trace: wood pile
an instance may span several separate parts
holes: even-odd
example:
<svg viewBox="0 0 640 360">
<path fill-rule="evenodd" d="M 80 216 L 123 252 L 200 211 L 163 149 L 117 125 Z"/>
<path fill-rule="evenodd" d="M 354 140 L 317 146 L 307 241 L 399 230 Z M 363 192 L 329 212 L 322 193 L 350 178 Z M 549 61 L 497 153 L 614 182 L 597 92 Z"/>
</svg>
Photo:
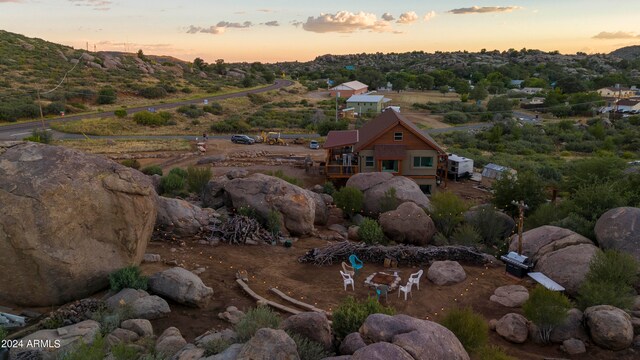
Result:
<svg viewBox="0 0 640 360">
<path fill-rule="evenodd" d="M 447 246 L 437 247 L 433 246 L 425 247 L 402 245 L 389 246 L 377 245 L 368 245 L 364 243 L 357 243 L 345 241 L 333 244 L 323 248 L 315 248 L 309 251 L 297 260 L 301 263 L 312 263 L 318 265 L 329 265 L 346 261 L 351 254 L 355 254 L 361 261 L 372 263 L 383 264 L 386 258 L 392 258 L 397 260 L 399 265 L 420 265 L 434 261 L 449 260 L 462 262 L 475 265 L 483 265 L 488 263 L 495 259 L 491 256 L 483 253 L 474 248 L 462 246 Z"/>
<path fill-rule="evenodd" d="M 257 244 L 273 244 L 280 239 L 280 236 L 265 229 L 262 226 L 256 219 L 241 215 L 235 215 L 219 223 L 209 227 L 211 233 L 208 237 L 209 242 L 218 239 L 223 242 L 239 245 L 244 244 L 256 245 Z"/>
</svg>

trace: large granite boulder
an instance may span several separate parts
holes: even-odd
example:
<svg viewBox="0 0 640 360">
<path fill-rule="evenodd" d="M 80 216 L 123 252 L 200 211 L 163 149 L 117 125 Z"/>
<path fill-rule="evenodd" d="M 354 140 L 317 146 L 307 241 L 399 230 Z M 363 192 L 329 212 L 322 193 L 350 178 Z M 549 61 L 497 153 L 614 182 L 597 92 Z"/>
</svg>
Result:
<svg viewBox="0 0 640 360">
<path fill-rule="evenodd" d="M 339 353 L 343 355 L 352 355 L 356 351 L 361 348 L 362 348 L 368 345 L 363 341 L 362 337 L 359 332 L 353 332 L 355 333 L 348 334 L 342 341 L 339 349 Z"/>
<path fill-rule="evenodd" d="M 87 320 L 76 324 L 67 326 L 61 328 L 48 330 L 39 330 L 21 339 L 22 347 L 15 347 L 10 349 L 10 359 L 37 359 L 52 360 L 60 358 L 60 355 L 73 350 L 82 344 L 92 344 L 95 338 L 100 332 L 100 324 L 93 320 Z M 43 346 L 32 345 L 36 339 Z M 23 353 L 31 353 L 27 356 Z M 58 342 L 59 346 L 54 345 Z"/>
<path fill-rule="evenodd" d="M 283 330 L 279 330 L 264 328 L 258 330 L 254 336 L 244 345 L 236 360 L 271 359 L 292 360 L 296 360 L 300 359 L 298 354 L 296 345 L 293 339 Z"/>
<path fill-rule="evenodd" d="M 209 208 L 201 208 L 181 199 L 169 198 L 158 196 L 158 212 L 156 221 L 156 225 L 166 229 L 170 229 L 175 234 L 179 236 L 192 236 L 198 234 L 204 226 L 208 225 L 214 217 L 215 211 Z"/>
<path fill-rule="evenodd" d="M 165 316 L 171 312 L 170 308 L 167 302 L 158 296 L 153 295 L 149 295 L 146 291 L 127 288 L 108 298 L 105 303 L 107 307 L 110 311 L 114 312 L 122 308 L 125 308 L 131 312 L 131 317 L 151 320 L 160 318 Z"/>
<path fill-rule="evenodd" d="M 396 360 L 414 360 L 414 358 L 406 351 L 402 348 L 394 344 L 385 342 L 378 343 L 375 343 L 358 350 L 351 356 L 351 360 L 387 360 L 391 359 Z"/>
<path fill-rule="evenodd" d="M 524 316 L 514 313 L 510 313 L 503 316 L 496 324 L 496 332 L 501 336 L 507 340 L 514 343 L 525 343 L 529 333 L 528 321 Z"/>
<path fill-rule="evenodd" d="M 164 355 L 166 358 L 170 358 L 184 347 L 187 343 L 178 328 L 173 327 L 169 327 L 160 335 L 156 341 L 155 347 L 155 351 L 160 354 Z"/>
<path fill-rule="evenodd" d="M 544 274 L 565 288 L 566 293 L 573 296 L 577 294 L 578 290 L 585 279 L 592 258 L 600 250 L 595 246 L 591 244 L 581 244 L 561 248 L 555 251 L 549 253 L 539 258 L 535 266 L 535 270 Z"/>
<path fill-rule="evenodd" d="M 422 208 L 412 202 L 404 202 L 395 210 L 389 211 L 381 214 L 379 218 L 379 222 L 386 236 L 392 240 L 400 243 L 404 243 L 412 245 L 425 245 L 429 243 L 435 234 L 437 230 L 433 221 L 430 216 L 426 214 Z"/>
<path fill-rule="evenodd" d="M 529 295 L 528 291 L 524 286 L 520 285 L 508 285 L 506 286 L 502 286 L 498 288 L 494 291 L 494 294 L 490 296 L 490 301 L 498 303 L 504 306 L 513 308 L 516 307 L 520 307 L 529 299 Z"/>
<path fill-rule="evenodd" d="M 51 306 L 86 297 L 107 286 L 108 274 L 123 267 L 140 264 L 155 224 L 157 195 L 148 176 L 100 156 L 86 154 L 76 150 L 30 142 L 0 142 L 0 255 L 0 272 L 11 276 L 0 276 L 0 301 L 27 306 Z"/>
<path fill-rule="evenodd" d="M 326 225 L 328 221 L 329 215 L 329 210 L 328 206 L 331 202 L 327 203 L 326 199 L 322 195 L 312 191 L 307 191 L 308 195 L 313 199 L 315 207 L 315 212 L 314 225 Z"/>
<path fill-rule="evenodd" d="M 621 350 L 627 348 L 632 344 L 634 336 L 633 328 L 630 315 L 624 311 L 615 307 L 607 305 L 599 305 L 587 308 L 584 312 L 585 322 L 594 343 L 601 347 L 612 350 Z"/>
<path fill-rule="evenodd" d="M 568 310 L 567 317 L 563 323 L 553 328 L 550 334 L 550 341 L 553 343 L 560 343 L 570 339 L 578 339 L 584 341 L 588 341 L 589 337 L 583 325 L 583 312 L 576 308 Z"/>
<path fill-rule="evenodd" d="M 430 202 L 427 196 L 422 192 L 417 184 L 411 179 L 401 176 L 394 176 L 390 173 L 376 172 L 370 173 L 359 173 L 354 175 L 347 181 L 346 186 L 351 186 L 357 188 L 363 192 L 364 196 L 363 209 L 366 216 L 377 217 L 381 211 L 382 200 L 391 188 L 395 188 L 395 193 L 399 203 L 412 202 L 425 209 L 430 209 Z"/>
<path fill-rule="evenodd" d="M 201 307 L 205 307 L 209 302 L 213 293 L 213 289 L 206 286 L 198 276 L 191 272 L 181 267 L 174 267 L 154 274 L 150 277 L 148 283 L 150 291 L 157 294 L 168 298 L 179 303 L 190 306 Z"/>
<path fill-rule="evenodd" d="M 205 187 L 203 193 L 202 200 L 203 206 L 211 208 L 216 209 L 223 207 L 228 201 L 228 197 L 224 190 L 224 186 L 229 180 L 229 178 L 225 176 L 221 176 L 210 180 Z"/>
<path fill-rule="evenodd" d="M 366 343 L 392 343 L 406 352 L 410 355 L 409 359 L 460 360 L 468 360 L 469 356 L 460 342 L 452 332 L 443 326 L 431 321 L 418 319 L 405 315 L 398 315 L 392 316 L 381 314 L 371 314 L 365 321 L 360 329 L 360 334 Z M 371 345 L 355 351 L 352 358 L 364 359 L 366 357 L 357 357 L 364 353 L 369 354 L 375 353 L 370 349 Z"/>
<path fill-rule="evenodd" d="M 574 245 L 587 244 L 593 245 L 593 242 L 587 238 L 568 229 L 561 228 L 556 226 L 545 225 L 525 232 L 523 233 L 522 250 L 522 254 L 530 258 L 534 263 L 540 258 L 546 254 L 565 247 Z M 509 251 L 518 251 L 518 235 L 516 234 L 511 237 Z"/>
<path fill-rule="evenodd" d="M 282 324 L 282 328 L 286 331 L 296 333 L 320 344 L 327 350 L 331 350 L 333 337 L 332 336 L 331 326 L 325 314 L 316 312 L 304 312 L 288 317 Z"/>
<path fill-rule="evenodd" d="M 596 238 L 601 248 L 617 250 L 631 254 L 640 262 L 640 208 L 628 207 L 621 207 L 612 209 L 604 213 L 597 221 L 595 227 L 595 232 Z"/>
<path fill-rule="evenodd" d="M 238 178 L 231 180 L 223 186 L 229 196 L 233 206 L 237 209 L 243 207 L 249 207 L 255 210 L 260 217 L 267 218 L 270 210 L 276 210 L 282 214 L 283 225 L 282 229 L 287 231 L 292 235 L 301 235 L 310 234 L 314 229 L 316 203 L 308 191 L 278 178 L 257 173 L 244 178 Z"/>
<path fill-rule="evenodd" d="M 455 261 L 446 260 L 444 261 L 434 261 L 427 271 L 427 278 L 437 285 L 451 285 L 459 283 L 466 279 L 466 273 L 461 265 Z"/>
</svg>

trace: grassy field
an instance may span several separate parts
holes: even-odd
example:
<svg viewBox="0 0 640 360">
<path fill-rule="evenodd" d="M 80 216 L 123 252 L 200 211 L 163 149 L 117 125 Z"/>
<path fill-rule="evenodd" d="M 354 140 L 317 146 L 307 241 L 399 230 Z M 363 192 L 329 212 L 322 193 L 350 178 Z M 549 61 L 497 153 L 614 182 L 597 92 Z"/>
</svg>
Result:
<svg viewBox="0 0 640 360">
<path fill-rule="evenodd" d="M 85 140 L 59 140 L 54 142 L 55 145 L 59 145 L 79 150 L 90 153 L 109 154 L 119 154 L 143 152 L 174 151 L 187 151 L 191 150 L 191 145 L 189 141 L 176 139 L 177 140 L 125 140 L 121 139 L 117 140 L 102 140 L 87 139 Z"/>
<path fill-rule="evenodd" d="M 456 101 L 460 99 L 459 95 L 455 93 L 448 93 L 444 95 L 436 91 L 425 91 L 421 92 L 411 91 L 397 93 L 395 92 L 384 93 L 384 96 L 393 100 L 388 104 L 398 105 L 405 109 L 411 108 L 414 103 L 443 102 Z"/>
</svg>

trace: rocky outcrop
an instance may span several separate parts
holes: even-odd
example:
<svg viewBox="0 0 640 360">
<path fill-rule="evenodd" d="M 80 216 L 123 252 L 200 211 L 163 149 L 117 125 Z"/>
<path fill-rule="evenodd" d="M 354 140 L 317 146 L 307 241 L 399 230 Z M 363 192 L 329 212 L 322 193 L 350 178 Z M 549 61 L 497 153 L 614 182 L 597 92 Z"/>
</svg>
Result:
<svg viewBox="0 0 640 360">
<path fill-rule="evenodd" d="M 399 360 L 414 360 L 414 358 L 406 351 L 402 348 L 394 344 L 386 342 L 382 342 L 378 343 L 375 343 L 358 350 L 351 356 L 351 360 L 386 360 L 390 359 Z"/>
<path fill-rule="evenodd" d="M 169 327 L 159 336 L 156 342 L 155 347 L 156 352 L 170 358 L 184 347 L 187 343 L 183 337 L 178 329 L 174 327 Z"/>
<path fill-rule="evenodd" d="M 0 277 L 0 301 L 30 306 L 47 306 L 60 304 L 86 297 L 108 285 L 107 275 L 123 267 L 140 263 L 153 230 L 156 216 L 156 194 L 149 178 L 141 173 L 100 156 L 87 154 L 66 148 L 30 142 L 0 142 L 0 253 L 3 259 L 0 263 L 0 273 L 12 275 Z"/>
<path fill-rule="evenodd" d="M 254 336 L 244 345 L 236 360 L 271 359 L 294 360 L 300 360 L 295 342 L 289 337 L 285 331 L 266 328 L 258 330 Z"/>
<path fill-rule="evenodd" d="M 405 315 L 398 315 L 392 316 L 381 314 L 373 314 L 366 319 L 359 331 L 364 341 L 371 344 L 354 352 L 352 358 L 371 359 L 378 357 L 364 357 L 364 355 L 373 356 L 378 352 L 384 355 L 387 350 L 393 349 L 394 354 L 404 354 L 397 349 L 383 344 L 384 348 L 377 344 L 391 343 L 408 354 L 410 359 L 457 360 L 468 360 L 469 356 L 460 342 L 452 332 L 443 326 L 431 321 L 418 319 Z M 390 359 L 395 357 L 379 357 L 381 359 Z"/>
<path fill-rule="evenodd" d="M 576 355 L 586 353 L 586 348 L 584 342 L 578 339 L 572 339 L 574 338 L 563 341 L 561 348 L 562 350 L 563 351 L 570 355 Z"/>
<path fill-rule="evenodd" d="M 179 303 L 190 306 L 201 307 L 205 307 L 209 302 L 213 293 L 213 289 L 206 286 L 198 276 L 183 268 L 179 267 L 175 267 L 152 275 L 149 279 L 149 290 L 157 294 L 168 298 Z"/>
<path fill-rule="evenodd" d="M 227 196 L 224 190 L 224 186 L 230 179 L 226 176 L 220 176 L 209 181 L 205 187 L 205 189 L 203 192 L 203 206 L 215 209 L 222 207 L 229 201 Z"/>
<path fill-rule="evenodd" d="M 528 290 L 524 286 L 518 285 L 508 285 L 497 288 L 491 296 L 490 301 L 498 303 L 504 306 L 513 308 L 516 307 L 520 307 L 528 300 L 529 296 Z"/>
<path fill-rule="evenodd" d="M 427 196 L 422 192 L 417 184 L 411 179 L 401 176 L 394 176 L 390 173 L 376 172 L 370 173 L 359 173 L 354 175 L 347 181 L 346 186 L 351 186 L 357 188 L 363 192 L 364 196 L 363 210 L 366 216 L 376 217 L 380 214 L 382 200 L 391 188 L 395 188 L 395 193 L 399 203 L 412 202 L 424 209 L 430 209 L 430 202 Z"/>
<path fill-rule="evenodd" d="M 51 360 L 59 358 L 60 355 L 73 350 L 82 344 L 92 344 L 95 338 L 100 332 L 100 324 L 93 320 L 87 320 L 76 324 L 56 329 L 48 330 L 39 330 L 21 339 L 22 347 L 15 347 L 10 349 L 10 358 L 13 359 L 42 359 Z M 34 340 L 37 340 L 43 347 L 34 346 Z M 53 345 L 49 346 L 44 344 L 55 344 L 58 343 L 61 345 L 57 346 Z M 24 353 L 31 353 L 27 357 Z"/>
<path fill-rule="evenodd" d="M 158 196 L 158 212 L 156 225 L 164 229 L 168 229 L 175 234 L 179 236 L 192 236 L 197 234 L 215 218 L 215 210 L 208 208 L 201 208 L 181 199 L 169 198 Z"/>
<path fill-rule="evenodd" d="M 583 312 L 576 308 L 568 310 L 567 317 L 564 322 L 552 329 L 550 335 L 550 341 L 554 343 L 561 343 L 569 339 L 579 339 L 585 341 L 589 340 L 589 337 L 583 325 Z"/>
<path fill-rule="evenodd" d="M 459 283 L 466 279 L 466 274 L 463 268 L 458 262 L 446 260 L 447 261 L 436 261 L 428 268 L 427 275 L 428 279 L 435 283 L 437 285 L 451 285 Z"/>
<path fill-rule="evenodd" d="M 355 333 L 348 334 L 342 341 L 340 345 L 339 353 L 343 355 L 352 355 L 355 351 L 368 345 L 363 341 L 363 340 L 359 332 L 353 332 Z"/>
<path fill-rule="evenodd" d="M 640 208 L 628 207 L 621 207 L 612 209 L 604 213 L 597 221 L 595 227 L 595 232 L 596 238 L 601 248 L 618 250 L 630 254 L 640 261 Z"/>
<path fill-rule="evenodd" d="M 331 326 L 325 314 L 316 312 L 306 312 L 288 317 L 282 324 L 282 328 L 286 331 L 296 333 L 310 340 L 321 344 L 326 350 L 330 350 L 332 347 L 332 335 Z"/>
<path fill-rule="evenodd" d="M 287 230 L 292 235 L 301 235 L 310 234 L 314 230 L 315 212 L 316 203 L 308 191 L 278 178 L 256 173 L 244 178 L 238 178 L 231 180 L 223 186 L 228 195 L 234 208 L 248 207 L 254 209 L 258 215 L 266 219 L 270 211 L 275 210 L 282 214 L 283 230 Z"/>
<path fill-rule="evenodd" d="M 592 341 L 599 346 L 611 350 L 621 350 L 627 348 L 632 345 L 634 334 L 630 315 L 620 309 L 607 305 L 601 305 L 587 308 L 584 312 L 585 323 L 591 336 Z"/>
<path fill-rule="evenodd" d="M 316 193 L 312 191 L 307 191 L 308 195 L 313 199 L 315 207 L 315 212 L 314 225 L 326 225 L 329 217 L 329 212 L 328 205 L 325 201 L 324 197 L 320 194 Z"/>
<path fill-rule="evenodd" d="M 529 331 L 527 319 L 523 315 L 512 313 L 510 313 L 503 316 L 496 324 L 496 332 L 501 336 L 507 340 L 514 343 L 524 343 L 527 339 Z"/>
<path fill-rule="evenodd" d="M 581 244 L 561 248 L 555 251 L 550 252 L 539 259 L 535 266 L 535 270 L 544 274 L 565 288 L 566 293 L 573 296 L 577 294 L 579 288 L 583 282 L 589 269 L 589 265 L 593 256 L 600 250 L 592 244 Z"/>
<path fill-rule="evenodd" d="M 120 324 L 121 328 L 135 332 L 138 336 L 143 337 L 149 337 L 153 336 L 154 332 L 153 331 L 153 327 L 150 321 L 145 319 L 130 319 L 124 321 Z"/>
<path fill-rule="evenodd" d="M 404 202 L 395 210 L 389 211 L 381 214 L 378 220 L 386 236 L 392 240 L 400 243 L 404 243 L 412 245 L 426 245 L 431 241 L 437 230 L 433 221 L 430 216 L 426 214 L 422 208 L 412 202 Z"/>
<path fill-rule="evenodd" d="M 549 253 L 568 246 L 584 244 L 589 244 L 593 245 L 593 242 L 585 237 L 570 230 L 555 226 L 545 225 L 525 232 L 523 233 L 522 250 L 522 254 L 530 258 L 535 262 L 543 256 Z M 509 251 L 518 251 L 518 234 L 511 236 Z"/>
</svg>

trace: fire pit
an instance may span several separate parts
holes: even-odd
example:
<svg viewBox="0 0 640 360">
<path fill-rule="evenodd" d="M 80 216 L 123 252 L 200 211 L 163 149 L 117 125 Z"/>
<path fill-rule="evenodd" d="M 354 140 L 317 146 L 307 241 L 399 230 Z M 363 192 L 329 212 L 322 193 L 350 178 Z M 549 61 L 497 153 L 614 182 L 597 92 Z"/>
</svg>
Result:
<svg viewBox="0 0 640 360">
<path fill-rule="evenodd" d="M 366 286 L 375 287 L 382 285 L 388 285 L 388 291 L 391 292 L 397 289 L 400 283 L 401 279 L 399 276 L 382 272 L 375 272 L 367 277 L 364 282 Z"/>
</svg>

